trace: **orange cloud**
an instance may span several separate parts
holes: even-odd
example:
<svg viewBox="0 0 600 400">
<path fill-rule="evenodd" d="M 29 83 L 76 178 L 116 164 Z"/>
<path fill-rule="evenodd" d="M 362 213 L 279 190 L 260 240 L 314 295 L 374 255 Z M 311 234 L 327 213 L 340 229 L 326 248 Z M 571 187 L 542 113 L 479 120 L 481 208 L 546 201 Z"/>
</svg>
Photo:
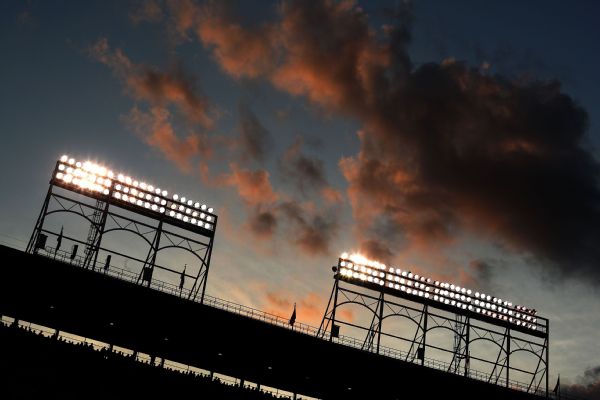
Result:
<svg viewBox="0 0 600 400">
<path fill-rule="evenodd" d="M 179 169 L 187 173 L 192 171 L 191 160 L 197 155 L 201 154 L 206 157 L 210 157 L 212 150 L 207 137 L 194 134 L 191 134 L 181 139 L 175 135 L 170 119 L 170 114 L 168 110 L 159 106 L 153 106 L 149 112 L 144 112 L 135 106 L 124 118 L 127 125 L 150 146 L 158 150 L 170 161 L 177 165 Z"/>
<path fill-rule="evenodd" d="M 343 202 L 343 197 L 342 193 L 338 190 L 328 186 L 321 189 L 321 194 L 327 203 L 332 204 L 338 204 L 342 202 Z"/>
<path fill-rule="evenodd" d="M 270 25 L 266 25 L 253 30 L 244 29 L 240 24 L 232 22 L 226 11 L 221 4 L 212 3 L 201 8 L 196 8 L 200 15 L 196 29 L 197 35 L 204 45 L 212 50 L 214 56 L 221 67 L 229 74 L 237 78 L 246 77 L 254 78 L 267 73 L 272 67 L 275 55 L 274 50 L 274 40 L 276 33 Z"/>
<path fill-rule="evenodd" d="M 251 206 L 255 206 L 263 204 L 271 204 L 278 200 L 279 196 L 273 189 L 269 177 L 270 175 L 268 171 L 261 169 L 252 171 L 247 169 L 240 168 L 234 164 L 230 164 L 231 173 L 225 174 L 217 178 L 214 182 L 218 185 L 226 185 L 236 187 L 239 195 L 245 203 Z"/>
<path fill-rule="evenodd" d="M 184 75 L 180 68 L 167 73 L 156 70 L 157 69 L 134 63 L 119 49 L 112 50 L 109 45 L 107 39 L 101 37 L 89 50 L 91 57 L 109 67 L 118 78 L 122 80 L 128 93 L 137 100 L 144 101 L 150 105 L 148 111 L 142 111 L 138 106 L 134 107 L 124 119 L 131 129 L 149 145 L 159 150 L 170 161 L 176 165 L 183 171 L 188 173 L 192 171 L 191 161 L 195 156 L 201 155 L 207 158 L 212 155 L 212 143 L 205 134 L 201 135 L 193 133 L 181 138 L 175 133 L 172 122 L 172 115 L 168 107 L 174 104 L 187 121 L 204 129 L 210 129 L 213 125 L 213 119 L 208 115 L 209 107 L 208 101 L 198 94 L 193 81 Z"/>
<path fill-rule="evenodd" d="M 270 313 L 277 315 L 284 318 L 290 318 L 293 310 L 294 303 L 296 303 L 297 313 L 297 321 L 318 327 L 323 317 L 327 303 L 327 299 L 315 292 L 309 292 L 306 296 L 296 299 L 280 290 L 272 291 L 267 290 L 264 299 L 265 310 Z M 349 310 L 339 310 L 339 317 L 349 322 L 354 321 L 354 314 Z"/>
</svg>

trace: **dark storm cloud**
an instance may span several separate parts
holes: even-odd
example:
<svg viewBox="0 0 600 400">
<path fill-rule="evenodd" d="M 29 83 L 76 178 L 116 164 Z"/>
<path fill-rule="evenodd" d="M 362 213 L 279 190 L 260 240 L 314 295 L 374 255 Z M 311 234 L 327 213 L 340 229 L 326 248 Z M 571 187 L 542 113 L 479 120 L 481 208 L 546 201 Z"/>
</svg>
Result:
<svg viewBox="0 0 600 400">
<path fill-rule="evenodd" d="M 303 97 L 329 111 L 356 118 L 362 125 L 360 154 L 340 160 L 340 167 L 349 184 L 348 191 L 360 237 L 370 229 L 376 218 L 384 218 L 403 235 L 394 237 L 367 236 L 361 239 L 382 241 L 382 246 L 396 251 L 406 244 L 430 246 L 452 243 L 456 233 L 465 230 L 501 244 L 512 251 L 530 254 L 570 275 L 591 274 L 597 281 L 600 258 L 600 193 L 598 187 L 598 163 L 582 143 L 587 126 L 587 114 L 555 81 L 512 78 L 489 74 L 490 68 L 472 68 L 453 59 L 414 67 L 409 55 L 411 13 L 409 9 L 399 9 L 395 14 L 395 22 L 378 31 L 369 26 L 368 16 L 351 2 L 318 1 L 285 1 L 280 8 L 279 20 L 249 28 L 209 5 L 199 12 L 195 27 L 199 40 L 210 49 L 224 70 L 235 77 L 264 78 L 283 91 Z M 244 46 L 248 48 L 242 53 L 234 50 Z"/>
<path fill-rule="evenodd" d="M 281 170 L 284 176 L 289 180 L 303 193 L 310 191 L 317 191 L 327 186 L 324 164 L 322 160 L 316 157 L 310 157 L 303 153 L 302 149 L 304 140 L 299 136 L 294 143 L 287 149 L 280 161 Z"/>
<path fill-rule="evenodd" d="M 600 366 L 595 366 L 597 367 L 590 368 L 585 371 L 583 376 L 578 379 L 578 383 L 570 385 L 565 385 L 561 386 L 561 394 L 583 398 L 590 400 L 600 400 Z"/>
<path fill-rule="evenodd" d="M 277 217 L 273 211 L 269 210 L 261 210 L 259 207 L 249 211 L 248 222 L 247 222 L 249 230 L 260 238 L 269 239 L 273 236 L 277 227 Z"/>
<path fill-rule="evenodd" d="M 338 228 L 338 222 L 335 214 L 326 212 L 321 213 L 309 210 L 296 202 L 288 201 L 280 204 L 278 208 L 285 218 L 289 220 L 292 226 L 292 235 L 288 238 L 307 254 L 321 254 L 325 255 L 329 253 L 329 246 L 331 241 L 336 235 Z"/>
<path fill-rule="evenodd" d="M 270 149 L 272 140 L 270 132 L 266 129 L 248 105 L 241 102 L 238 108 L 239 118 L 239 125 L 240 135 L 238 145 L 243 159 L 250 160 L 254 160 L 263 163 L 268 155 L 268 150 Z"/>
</svg>

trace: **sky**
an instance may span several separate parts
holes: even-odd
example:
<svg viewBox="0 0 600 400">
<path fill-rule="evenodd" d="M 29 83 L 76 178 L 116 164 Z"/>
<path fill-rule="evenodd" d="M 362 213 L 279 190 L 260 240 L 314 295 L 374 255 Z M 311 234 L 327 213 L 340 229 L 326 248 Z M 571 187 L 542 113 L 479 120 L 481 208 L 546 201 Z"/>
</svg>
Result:
<svg viewBox="0 0 600 400">
<path fill-rule="evenodd" d="M 319 325 L 332 285 L 330 268 L 342 251 L 358 251 L 374 259 L 489 292 L 534 308 L 551 320 L 551 382 L 560 377 L 575 392 L 599 398 L 600 348 L 597 344 L 600 321 L 600 208 L 599 167 L 600 109 L 598 2 L 523 1 L 309 1 L 245 2 L 141 1 L 4 1 L 0 6 L 0 123 L 1 145 L 0 242 L 22 247 L 29 236 L 43 200 L 52 166 L 62 154 L 101 162 L 213 206 L 219 219 L 207 293 L 285 316 L 298 304 L 298 320 Z"/>
</svg>

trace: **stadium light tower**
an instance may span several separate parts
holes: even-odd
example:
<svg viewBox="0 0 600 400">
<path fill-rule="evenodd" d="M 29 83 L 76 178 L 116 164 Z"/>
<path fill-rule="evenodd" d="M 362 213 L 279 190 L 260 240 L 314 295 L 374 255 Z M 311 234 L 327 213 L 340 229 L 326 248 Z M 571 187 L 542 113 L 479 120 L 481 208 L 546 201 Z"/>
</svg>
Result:
<svg viewBox="0 0 600 400">
<path fill-rule="evenodd" d="M 138 281 L 150 286 L 155 268 L 181 276 L 192 278 L 193 284 L 188 295 L 194 298 L 200 293 L 202 301 L 206 286 L 217 222 L 217 217 L 212 207 L 177 194 L 170 196 L 168 191 L 123 173 L 117 173 L 103 165 L 90 161 L 81 161 L 64 154 L 56 163 L 45 200 L 27 247 L 27 252 L 49 254 L 46 241 L 50 234 L 85 246 L 84 257 L 76 257 L 74 250 L 70 260 L 95 271 L 100 250 L 140 262 L 142 266 L 138 276 Z M 102 247 L 103 235 L 119 230 L 134 233 L 149 243 L 149 250 L 144 260 L 113 250 Z M 82 217 L 90 223 L 86 241 L 47 230 L 44 225 L 47 215 L 60 212 L 73 213 Z M 167 248 L 177 248 L 192 253 L 198 261 L 196 274 L 192 275 L 156 263 L 157 253 Z"/>
<path fill-rule="evenodd" d="M 425 364 L 425 352 L 429 349 L 448 352 L 451 356 L 448 371 L 469 376 L 471 360 L 490 367 L 489 381 L 509 386 L 514 386 L 510 379 L 513 370 L 530 378 L 526 391 L 537 392 L 545 386 L 546 395 L 548 391 L 549 350 L 549 319 L 538 316 L 536 309 L 514 304 L 510 301 L 455 284 L 432 279 L 404 268 L 392 267 L 357 254 L 342 253 L 334 268 L 334 285 L 320 329 L 323 338 L 329 330 L 330 341 L 338 337 L 341 324 L 361 329 L 367 332 L 362 348 L 379 353 L 381 336 L 408 342 L 409 347 L 405 357 L 407 361 L 415 361 Z M 338 308 L 358 305 L 368 308 L 372 317 L 370 326 L 362 326 L 339 319 Z M 417 327 L 413 335 L 403 337 L 394 332 L 385 331 L 383 321 L 391 317 L 402 317 L 413 321 Z M 428 342 L 428 332 L 438 328 L 449 330 L 454 334 L 454 346 L 450 349 L 443 349 Z M 480 340 L 494 343 L 500 350 L 494 359 L 473 353 L 472 344 Z M 520 366 L 511 365 L 511 355 L 523 351 L 534 356 L 535 370 L 525 370 Z M 343 284 L 347 284 L 367 290 L 360 292 Z"/>
</svg>

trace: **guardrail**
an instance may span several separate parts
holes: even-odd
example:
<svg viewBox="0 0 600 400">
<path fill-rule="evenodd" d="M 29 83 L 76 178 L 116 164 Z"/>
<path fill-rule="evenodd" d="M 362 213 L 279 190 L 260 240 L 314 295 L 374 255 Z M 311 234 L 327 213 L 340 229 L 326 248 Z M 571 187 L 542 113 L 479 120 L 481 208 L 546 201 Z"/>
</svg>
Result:
<svg viewBox="0 0 600 400">
<path fill-rule="evenodd" d="M 208 306 L 264 322 L 311 336 L 316 337 L 349 347 L 378 354 L 387 357 L 419 364 L 421 360 L 411 354 L 397 349 L 381 346 L 378 352 L 374 349 L 364 348 L 364 340 L 341 335 L 337 337 L 331 338 L 329 332 L 324 332 L 313 326 L 299 322 L 291 326 L 288 320 L 277 315 L 205 294 L 202 303 Z M 487 373 L 473 369 L 468 369 L 465 375 L 464 370 L 455 374 L 505 387 L 531 393 L 529 384 L 509 379 L 508 386 L 506 379 L 495 377 Z M 153 279 L 149 287 L 155 290 L 200 303 L 201 299 L 193 297 L 191 291 L 168 282 Z M 106 269 L 103 262 L 97 261 L 101 268 L 97 267 L 96 272 L 105 274 L 114 278 L 134 283 L 140 284 L 139 274 L 113 265 Z M 69 252 L 48 247 L 37 251 L 39 255 L 82 267 L 84 259 L 80 256 L 71 257 Z M 451 373 L 451 364 L 440 360 L 425 358 L 423 364 L 426 367 Z M 546 390 L 538 390 L 534 394 L 546 397 Z M 547 397 L 555 397 L 553 393 L 549 393 Z"/>
</svg>

